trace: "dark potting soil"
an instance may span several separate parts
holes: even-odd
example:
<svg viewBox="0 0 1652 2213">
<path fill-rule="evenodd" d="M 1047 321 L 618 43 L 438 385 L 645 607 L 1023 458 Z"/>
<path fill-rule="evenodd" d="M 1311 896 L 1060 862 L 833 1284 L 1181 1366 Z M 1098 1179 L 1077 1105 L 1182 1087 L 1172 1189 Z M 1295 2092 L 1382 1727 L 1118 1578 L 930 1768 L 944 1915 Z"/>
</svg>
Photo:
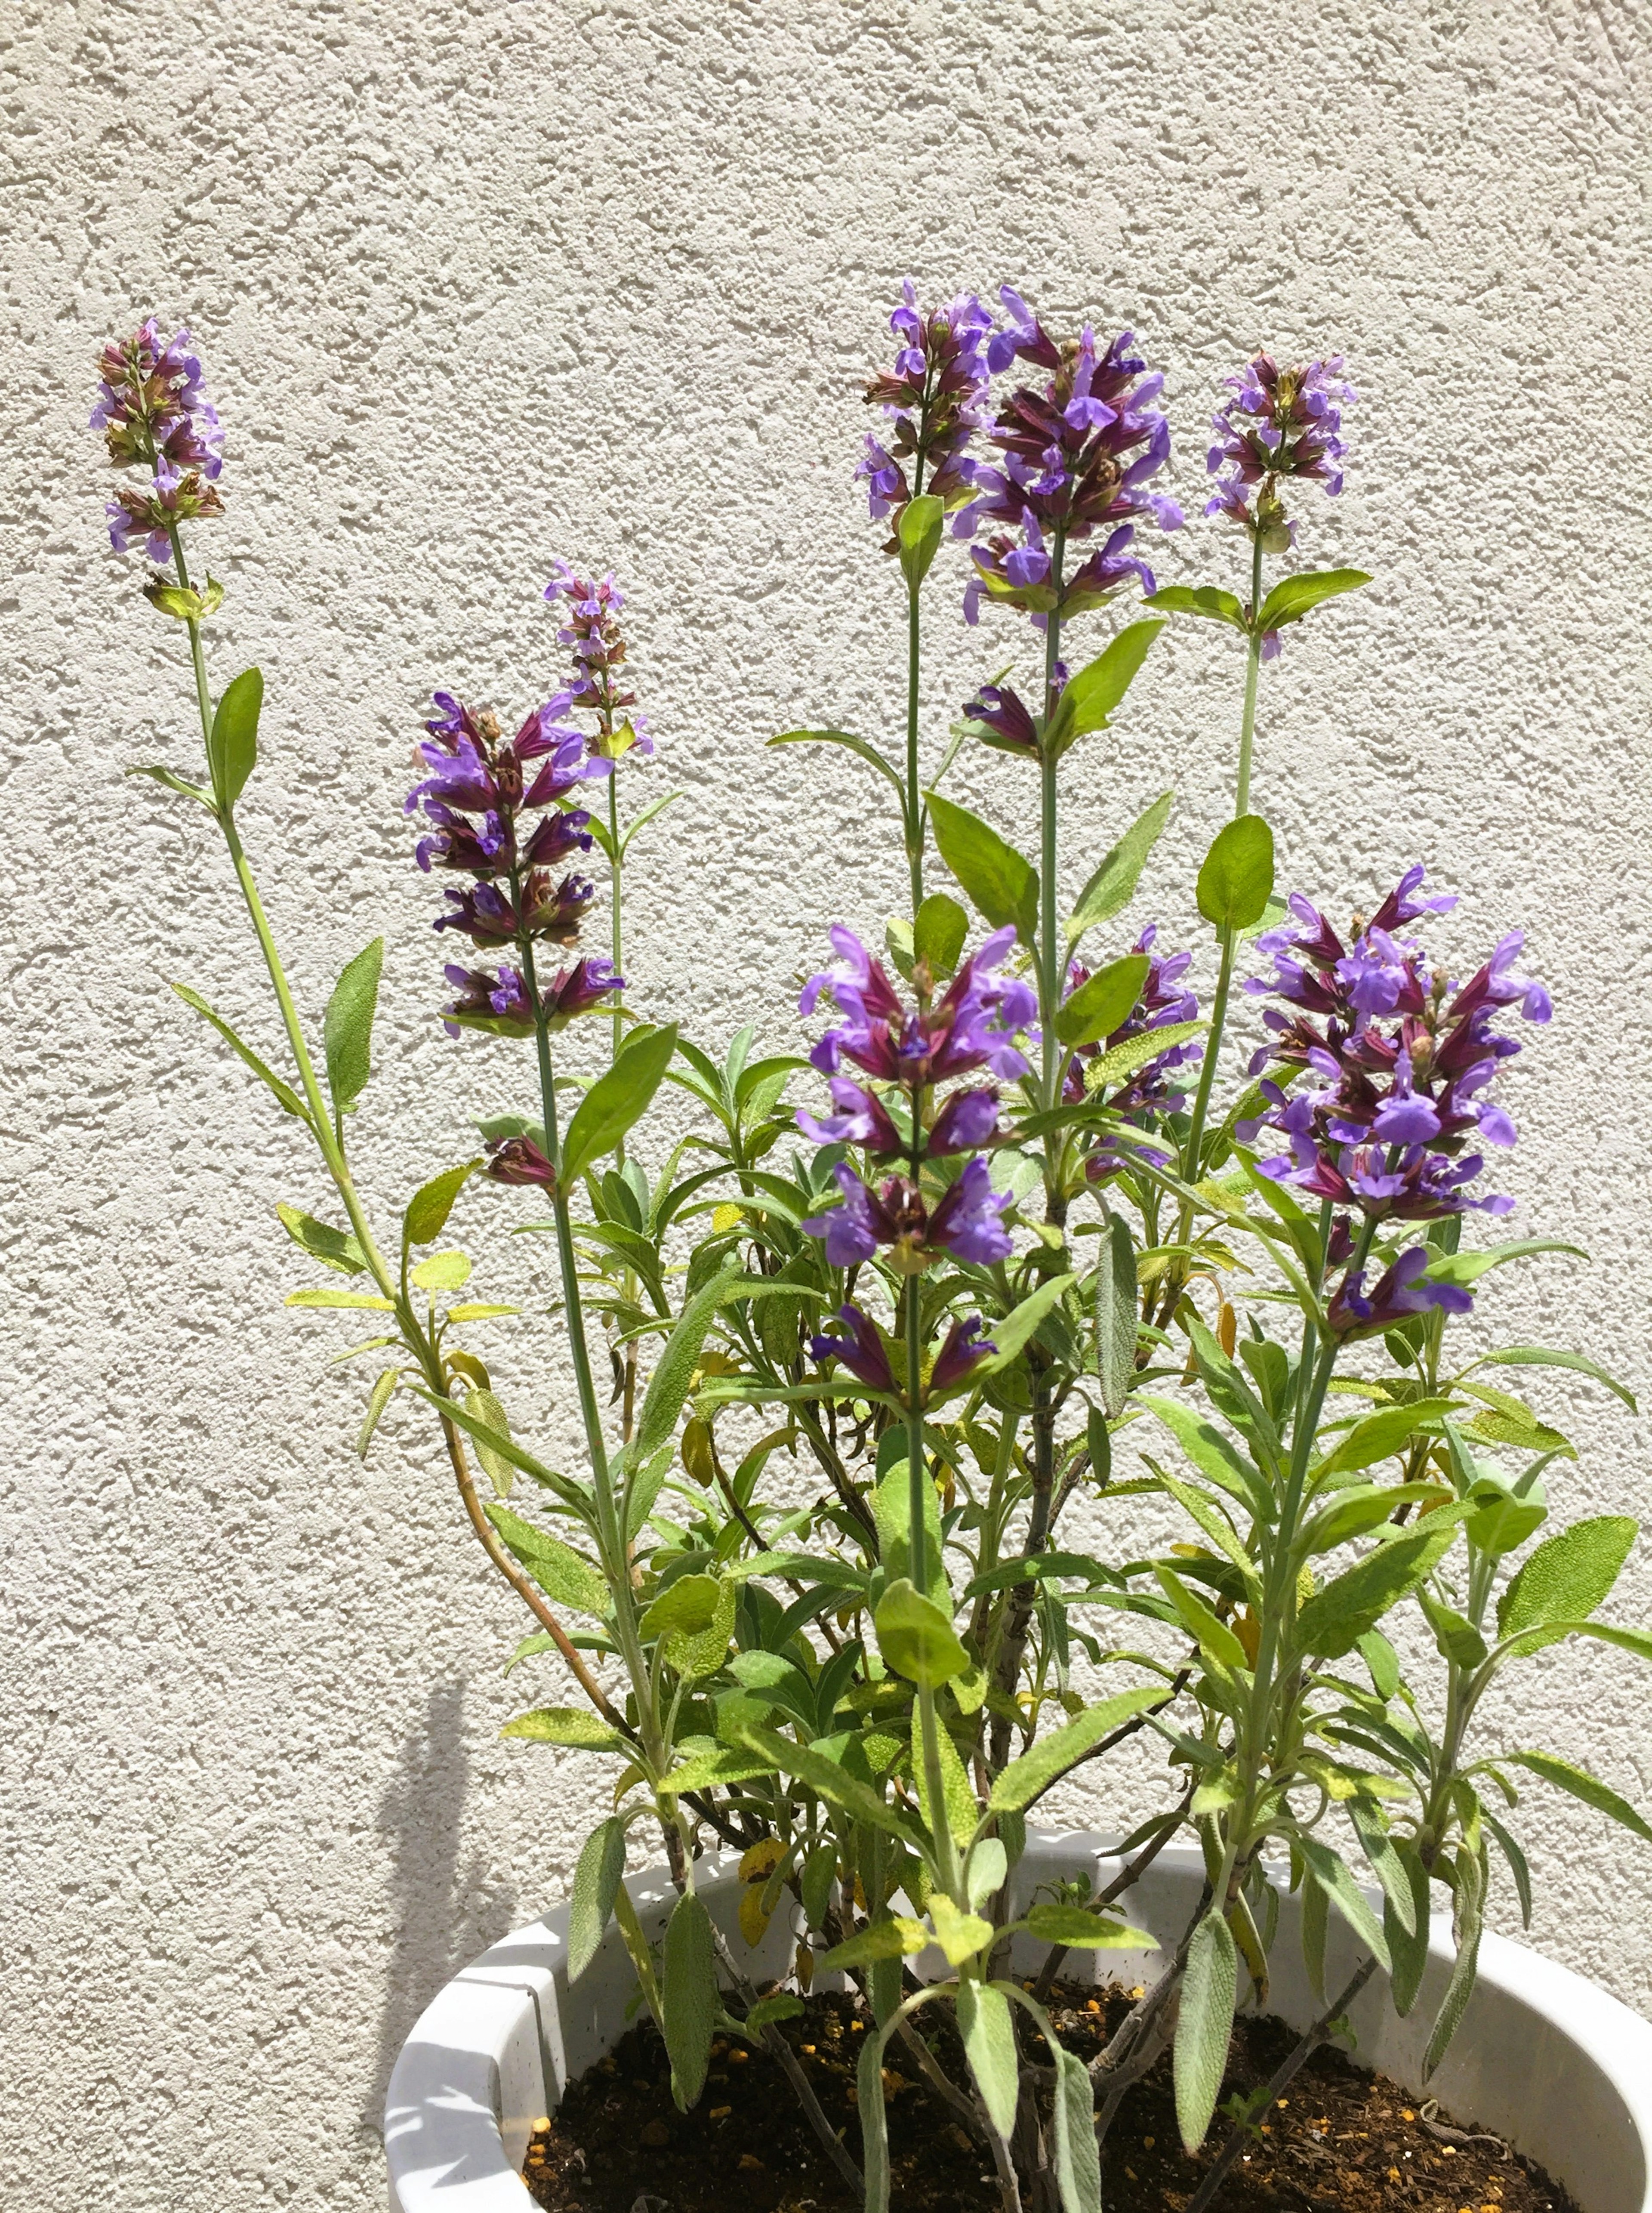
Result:
<svg viewBox="0 0 1652 2213">
<path fill-rule="evenodd" d="M 852 2204 L 775 2061 L 719 2039 L 699 2105 L 686 2115 L 674 2108 L 663 2042 L 647 2021 L 570 2088 L 556 2116 L 535 2131 L 523 2175 L 535 2204 L 552 2213 L 844 2213 Z M 1424 2111 L 1388 2080 L 1358 2069 L 1340 2050 L 1322 2045 L 1265 2117 L 1216 2199 L 1216 2213 L 1577 2213 L 1567 2192 L 1472 2123 Z M 895 2043 L 885 2076 L 892 2161 L 892 2206 L 900 2213 L 996 2213 L 999 2200 L 990 2156 L 919 2077 L 914 2061 Z M 1110 2213 L 1181 2213 L 1227 2137 L 1229 2122 L 1220 2111 L 1202 2152 L 1190 2159 L 1180 2146 L 1168 2056 L 1127 2097 L 1110 2131 L 1104 2154 L 1104 2198 Z M 866 2021 L 850 1997 L 815 1994 L 802 2014 L 781 2024 L 832 2123 L 859 2160 L 854 2070 Z M 1129 2008 L 1129 1994 L 1058 1984 L 1050 2008 L 1064 2043 L 1088 2061 Z M 1269 2079 L 1296 2039 L 1277 2020 L 1239 2018 L 1222 2095 L 1250 2093 Z M 929 2030 L 954 2081 L 963 2075 L 949 2023 Z"/>
</svg>

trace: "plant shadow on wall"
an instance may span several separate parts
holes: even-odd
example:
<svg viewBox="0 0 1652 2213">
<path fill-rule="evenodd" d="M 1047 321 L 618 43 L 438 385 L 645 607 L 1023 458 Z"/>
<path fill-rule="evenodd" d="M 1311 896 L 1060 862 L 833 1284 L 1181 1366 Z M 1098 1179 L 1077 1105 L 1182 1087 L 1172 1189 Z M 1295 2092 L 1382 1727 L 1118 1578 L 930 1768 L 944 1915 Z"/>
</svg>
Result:
<svg viewBox="0 0 1652 2213">
<path fill-rule="evenodd" d="M 881 2213 L 891 2191 L 883 2063 L 915 2066 L 995 2178 L 1004 2213 L 1099 2213 L 1101 2145 L 1125 2095 L 1170 2051 L 1179 2135 L 1192 2153 L 1212 2127 L 1237 2004 L 1266 2002 L 1282 1883 L 1293 1893 L 1323 2041 L 1376 1972 L 1400 2015 L 1418 2006 L 1431 1925 L 1448 1929 L 1454 1966 L 1426 2039 L 1431 2074 L 1464 2020 L 1493 1881 L 1532 1910 L 1518 1808 L 1534 1781 L 1651 1842 L 1652 1826 L 1602 1779 L 1492 1722 L 1500 1690 L 1568 1639 L 1624 1672 L 1652 1657 L 1652 1631 L 1597 1619 L 1637 1533 L 1628 1517 L 1566 1511 L 1573 1443 L 1523 1393 L 1578 1380 L 1635 1403 L 1584 1350 L 1510 1343 L 1471 1353 L 1454 1319 L 1495 1307 L 1506 1267 L 1588 1257 L 1553 1236 L 1498 1237 L 1514 1200 L 1485 1186 L 1488 1158 L 1516 1142 L 1500 1076 L 1552 1010 L 1511 929 L 1462 977 L 1428 948 L 1445 896 L 1414 863 L 1378 886 L 1277 895 L 1274 834 L 1253 803 L 1264 671 L 1299 624 L 1349 620 L 1364 572 L 1265 566 L 1295 556 L 1303 491 L 1340 491 L 1350 390 L 1338 361 L 1245 363 L 1217 412 L 1207 515 L 1242 553 L 1242 585 L 1157 585 L 1136 533 L 1179 531 L 1167 415 L 1132 335 L 1052 337 L 1015 292 L 922 314 L 909 287 L 862 468 L 908 652 L 905 741 L 888 750 L 835 726 L 781 732 L 771 743 L 841 747 L 869 772 L 907 862 L 910 900 L 873 948 L 844 921 L 780 1050 L 760 1051 L 753 1023 L 716 1052 L 639 1012 L 625 986 L 625 862 L 674 796 L 643 796 L 656 742 L 635 708 L 618 588 L 559 564 L 548 589 L 566 679 L 519 722 L 437 691 L 412 793 L 418 866 L 442 884 L 448 1027 L 491 1112 L 385 1230 L 353 1178 L 349 1130 L 369 1088 L 381 943 L 346 966 L 311 1047 L 237 824 L 236 802 L 259 763 L 259 672 L 210 690 L 204 639 L 223 588 L 190 579 L 182 532 L 219 514 L 220 436 L 193 352 L 150 324 L 106 352 L 97 422 L 125 479 L 110 509 L 116 550 L 141 540 L 155 564 L 145 594 L 186 634 L 205 771 L 142 770 L 221 837 L 244 898 L 285 1041 L 283 1065 L 178 985 L 296 1126 L 326 1204 L 276 1209 L 308 1277 L 287 1303 L 348 1324 L 365 1376 L 361 1455 L 398 1391 L 427 1406 L 466 1521 L 527 1616 L 508 1667 L 547 1686 L 505 1736 L 613 1757 L 613 1810 L 584 1842 L 571 1893 L 568 1969 L 576 1982 L 615 1923 L 685 2110 L 700 2101 L 716 2039 L 769 2053 L 844 2183 Z M 1167 620 L 1194 623 L 1234 654 L 1236 747 L 1225 824 L 1175 905 L 1216 978 L 1207 1003 L 1191 987 L 1195 951 L 1125 924 L 1175 799 L 1167 791 L 1102 854 L 1073 854 L 1065 795 L 1078 773 L 1105 790 L 1107 734 Z M 1021 1898 L 1028 1818 L 1060 1778 L 1148 1731 L 1164 1748 L 1163 1798 L 1100 1893 L 1076 1876 Z M 1077 2057 L 1044 2003 L 1066 1954 L 1158 1948 L 1120 1910 L 1157 1853 L 1184 1834 L 1202 1856 L 1198 1905 L 1100 2051 Z M 970 547 L 964 618 L 1010 622 L 1009 662 L 936 733 L 921 655 L 948 539 Z M 855 2155 L 825 2117 L 786 2034 L 819 1968 L 845 1973 L 863 2013 Z M 489 1359 L 506 1332 L 518 1356 L 562 1363 L 582 1418 L 583 1462 L 552 1468 L 518 1436 Z M 422 1801 L 413 1771 L 395 1808 L 414 1911 L 444 1914 L 463 1891 L 445 1786 Z M 552 1241 L 562 1301 L 548 1323 L 510 1299 L 504 1264 L 442 1242 L 457 1210 Z M 1002 752 L 1021 779 L 1007 831 L 940 790 L 962 747 Z M 631 1836 L 661 1841 L 676 1894 L 661 1942 L 645 1933 L 620 1879 Z M 696 1864 L 716 1844 L 736 1846 L 746 1893 L 734 1938 L 707 1911 Z M 1145 1558 L 1119 1503 L 1150 1496 L 1180 1533 Z M 692 1101 L 692 1129 L 667 1150 L 644 1119 L 667 1082 Z M 753 1953 L 780 1915 L 790 1972 L 759 1996 Z M 1330 1916 L 1360 1942 L 1352 1978 L 1326 1987 Z M 1238 2115 L 1189 2212 L 1201 2213 L 1247 2138 Z M 1097 614 L 1137 594 L 1151 612 L 1086 643 Z M 1008 1972 L 1015 1939 L 1048 1948 L 1031 1984 Z M 606 951 L 574 956 L 600 901 L 605 877 Z M 432 1938 L 418 1974 L 471 1940 Z M 1062 1517 L 1082 1497 L 1092 1551 Z"/>
<path fill-rule="evenodd" d="M 381 2133 L 386 2090 L 397 2055 L 424 2007 L 457 1971 L 514 1926 L 518 1905 L 516 1889 L 473 1852 L 460 1869 L 460 1853 L 471 1768 L 465 1733 L 466 1689 L 462 1679 L 448 1676 L 430 1688 L 422 1722 L 407 1732 L 374 1826 L 386 1843 L 389 1864 L 386 1905 L 389 1939 L 378 2029 L 363 2099 L 362 2127 Z"/>
</svg>

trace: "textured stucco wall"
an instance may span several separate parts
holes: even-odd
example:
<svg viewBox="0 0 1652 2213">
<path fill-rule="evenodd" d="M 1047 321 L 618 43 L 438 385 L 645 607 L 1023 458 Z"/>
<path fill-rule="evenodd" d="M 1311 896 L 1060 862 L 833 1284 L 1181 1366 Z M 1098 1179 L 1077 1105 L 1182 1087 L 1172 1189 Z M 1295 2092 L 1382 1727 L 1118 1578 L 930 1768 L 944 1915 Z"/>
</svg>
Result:
<svg viewBox="0 0 1652 2213">
<path fill-rule="evenodd" d="M 807 716 L 887 731 L 900 671 L 897 612 L 847 479 L 889 295 L 908 269 L 931 291 L 1021 282 L 1055 315 L 1132 322 L 1167 375 L 1191 508 L 1214 382 L 1250 346 L 1343 347 L 1367 401 L 1352 420 L 1359 460 L 1341 502 L 1309 502 L 1308 552 L 1377 573 L 1359 604 L 1333 611 L 1268 676 L 1257 797 L 1279 826 L 1288 875 L 1341 909 L 1418 853 L 1466 895 L 1448 942 L 1467 952 L 1516 918 L 1560 1011 L 1513 1080 L 1526 1134 L 1511 1174 L 1531 1232 L 1567 1228 L 1598 1258 L 1544 1262 L 1484 1302 L 1506 1333 L 1587 1337 L 1639 1388 L 1651 1257 L 1645 1165 L 1649 811 L 1643 695 L 1647 287 L 1637 184 L 1644 12 L 1620 0 L 15 0 L 0 14 L 0 224 L 7 299 L 0 723 L 5 773 L 4 1884 L 0 1893 L 0 2198 L 25 2209 L 372 2205 L 382 2188 L 375 2125 L 393 2051 L 452 1966 L 557 1893 L 602 1784 L 594 1764 L 505 1748 L 499 1663 L 520 1623 L 465 1531 L 424 1424 L 394 1409 L 365 1471 L 350 1453 L 362 1381 L 326 1363 L 332 1327 L 280 1309 L 297 1274 L 271 1208 L 322 1197 L 309 1165 L 165 979 L 185 977 L 271 1042 L 241 916 L 204 824 L 149 787 L 122 782 L 132 759 L 182 755 L 189 722 L 175 642 L 137 601 L 101 533 L 88 365 L 98 339 L 143 309 L 187 318 L 201 338 L 229 430 L 219 678 L 256 655 L 267 673 L 266 764 L 243 809 L 305 1005 L 367 936 L 389 942 L 380 1073 L 357 1137 L 367 1188 L 387 1205 L 514 1093 L 509 1050 L 449 1046 L 428 1017 L 437 984 L 426 886 L 411 875 L 399 800 L 418 708 L 433 681 L 523 706 L 546 689 L 552 651 L 538 593 L 550 555 L 615 563 L 631 590 L 661 774 L 686 788 L 637 872 L 637 997 L 722 1040 L 748 1009 L 777 1044 L 791 1034 L 788 983 L 838 913 L 875 928 L 901 886 L 885 834 L 867 858 L 863 773 L 852 764 L 759 750 L 764 735 Z M 1075 777 L 1074 875 L 1165 780 L 1182 795 L 1153 896 L 1173 931 L 1185 927 L 1190 866 L 1222 818 L 1238 669 L 1221 639 L 1178 632 L 1140 682 L 1117 742 Z M 1536 1941 L 1652 2009 L 1652 1855 L 1533 1796 L 1542 1889 Z M 1652 1687 L 1594 1651 L 1550 1656 L 1530 1678 L 1529 1738 L 1594 1761 L 1643 1805 L 1652 1798 Z M 1646 1430 L 1601 1391 L 1572 1393 L 1581 1454 L 1554 1488 L 1570 1512 L 1644 1508 Z M 931 728 L 1009 649 L 948 617 L 925 702 Z M 500 1369 L 569 1450 L 554 1374 L 524 1328 Z M 1209 577 L 1236 549 L 1212 525 L 1165 547 L 1161 576 Z M 961 766 L 961 789 L 1006 809 L 1012 771 L 996 759 Z M 1652 1618 L 1646 1544 L 1621 1588 L 1619 1618 Z M 468 1196 L 456 1226 L 472 1240 L 508 1204 Z M 490 1289 L 540 1266 L 501 1240 Z"/>
</svg>

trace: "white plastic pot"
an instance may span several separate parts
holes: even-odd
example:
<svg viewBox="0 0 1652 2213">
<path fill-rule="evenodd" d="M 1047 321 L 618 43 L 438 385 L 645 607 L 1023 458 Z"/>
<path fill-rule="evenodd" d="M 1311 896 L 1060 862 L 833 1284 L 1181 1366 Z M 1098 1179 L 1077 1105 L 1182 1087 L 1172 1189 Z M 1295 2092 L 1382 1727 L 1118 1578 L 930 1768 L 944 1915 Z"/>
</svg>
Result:
<svg viewBox="0 0 1652 2213">
<path fill-rule="evenodd" d="M 385 2127 L 391 2213 L 526 2213 L 531 2203 L 519 2173 L 534 2119 L 555 2109 L 564 2089 L 623 2035 L 635 1978 L 616 1930 L 570 1991 L 565 1975 L 566 1908 L 559 1908 L 496 1945 L 449 1983 L 424 2013 L 405 2045 L 389 2085 Z M 1568 2188 L 1583 2213 L 1652 2213 L 1652 2026 L 1585 1979 L 1521 1946 L 1489 1934 L 1483 1942 L 1476 1991 L 1446 2058 L 1428 2087 L 1447 2112 L 1504 2138 Z M 1437 1930 L 1422 1996 L 1407 2021 L 1393 2017 L 1382 1977 L 1375 1976 L 1351 2011 L 1359 2061 L 1418 2092 L 1423 2054 L 1449 1966 L 1448 1939 Z M 1204 1872 L 1197 1850 L 1167 1849 L 1122 1903 L 1132 1921 L 1173 1947 L 1197 1902 Z M 748 1954 L 735 1927 L 739 1887 L 732 1854 L 699 1862 L 696 1884 L 757 1982 L 786 1972 L 796 1939 L 777 1913 L 759 1952 Z M 1081 1869 L 1104 1884 L 1119 1866 L 1108 1840 L 1091 1832 L 1034 1832 L 1017 1873 L 1018 1895 Z M 1282 1896 L 1269 2010 L 1304 2028 L 1319 2011 L 1301 1963 L 1295 1900 Z M 643 1928 L 658 1936 L 676 1895 L 663 1869 L 627 1881 Z M 1164 1955 L 1111 1952 L 1092 1955 L 1106 1979 L 1149 1980 Z M 1332 1916 L 1327 1954 L 1327 1988 L 1348 1978 L 1361 1956 L 1354 1936 Z M 1031 1972 L 1043 1950 L 1024 1941 L 1016 1971 Z M 1070 1954 L 1069 1966 L 1086 1974 L 1087 1955 Z M 938 1952 L 917 1964 L 941 1969 Z"/>
</svg>

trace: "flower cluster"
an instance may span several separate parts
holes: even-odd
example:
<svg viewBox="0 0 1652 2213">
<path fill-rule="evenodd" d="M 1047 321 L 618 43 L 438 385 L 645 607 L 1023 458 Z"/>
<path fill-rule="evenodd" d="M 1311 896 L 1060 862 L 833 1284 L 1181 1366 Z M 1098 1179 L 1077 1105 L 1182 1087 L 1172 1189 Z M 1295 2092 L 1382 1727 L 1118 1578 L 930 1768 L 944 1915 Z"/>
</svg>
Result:
<svg viewBox="0 0 1652 2213">
<path fill-rule="evenodd" d="M 578 783 L 612 772 L 612 762 L 588 756 L 582 733 L 556 719 L 567 705 L 565 693 L 529 714 L 513 740 L 506 742 L 491 710 L 468 709 L 448 692 L 438 692 L 418 757 L 430 772 L 408 794 L 406 812 L 422 811 L 431 828 L 419 840 L 415 854 L 421 869 L 448 869 L 472 878 L 471 885 L 444 891 L 450 907 L 433 926 L 459 931 L 483 948 L 574 942 L 594 890 L 589 880 L 573 873 L 558 876 L 558 864 L 591 845 L 586 811 L 563 803 Z M 497 974 L 450 966 L 446 972 L 460 995 L 446 1011 L 448 1027 L 479 1027 L 516 1035 L 533 1029 L 533 1014 L 526 983 L 517 969 L 503 967 Z M 541 1008 L 558 1026 L 624 982 L 600 963 L 582 961 L 541 992 Z"/>
<path fill-rule="evenodd" d="M 1180 527 L 1183 518 L 1176 502 L 1146 488 L 1169 457 L 1168 421 L 1155 405 L 1164 382 L 1134 351 L 1134 333 L 1124 332 L 1102 351 L 1088 325 L 1076 341 L 1052 340 L 1021 296 L 1007 287 L 1001 291 L 1010 327 L 993 336 L 987 353 L 994 373 L 1020 357 L 1048 373 L 1040 388 L 1020 387 L 999 412 L 989 436 L 1003 454 L 999 466 L 973 465 L 975 497 L 954 525 L 958 535 L 971 536 L 985 522 L 1006 525 L 972 551 L 977 570 L 966 593 L 966 619 L 975 623 L 984 595 L 1026 609 L 1040 629 L 1053 608 L 1069 615 L 1100 604 L 1135 576 L 1147 592 L 1155 588 L 1151 570 L 1130 552 L 1137 520 L 1149 515 L 1167 531 Z M 1050 536 L 1079 541 L 1105 530 L 1104 541 L 1058 588 L 1051 580 Z"/>
<path fill-rule="evenodd" d="M 1152 953 L 1158 926 L 1149 925 L 1131 949 L 1149 961 L 1138 997 L 1126 1019 L 1101 1041 L 1075 1049 L 1064 1073 L 1063 1098 L 1071 1104 L 1086 1098 L 1089 1065 L 1136 1037 L 1198 1019 L 1198 1000 L 1183 982 L 1192 959 L 1191 951 L 1156 958 Z M 1202 1039 L 1191 1039 L 1172 1045 L 1126 1077 L 1116 1088 L 1097 1094 L 1097 1101 L 1120 1119 L 1149 1131 L 1160 1118 L 1183 1111 L 1186 1095 L 1174 1072 L 1198 1064 L 1204 1052 Z M 1115 1132 L 1104 1134 L 1086 1161 L 1085 1174 L 1091 1183 L 1103 1183 L 1138 1156 L 1162 1167 L 1170 1155 L 1143 1145 L 1121 1150 Z M 1090 972 L 1075 960 L 1069 968 L 1066 995 L 1070 997 L 1088 981 Z"/>
<path fill-rule="evenodd" d="M 1271 1077 L 1260 1085 L 1266 1111 L 1236 1131 L 1247 1145 L 1265 1128 L 1283 1137 L 1288 1149 L 1259 1163 L 1264 1174 L 1371 1218 L 1425 1220 L 1477 1208 L 1495 1216 L 1509 1212 L 1514 1201 L 1499 1194 L 1470 1198 L 1467 1188 L 1484 1167 L 1483 1154 L 1465 1149 L 1472 1139 L 1512 1147 L 1516 1131 L 1505 1109 L 1485 1095 L 1501 1063 L 1521 1047 L 1490 1028 L 1496 1009 L 1517 1004 L 1527 1021 L 1547 1021 L 1551 1006 L 1543 986 L 1515 973 L 1523 940 L 1518 930 L 1505 936 L 1489 961 L 1460 988 L 1441 970 L 1425 973 L 1421 948 L 1393 934 L 1423 913 L 1450 911 L 1454 899 L 1417 897 L 1424 870 L 1411 868 L 1369 921 L 1356 918 L 1347 946 L 1300 894 L 1290 899 L 1291 921 L 1257 942 L 1276 966 L 1272 978 L 1250 980 L 1247 991 L 1285 999 L 1291 1011 L 1269 1007 L 1263 1018 L 1273 1038 L 1252 1060 L 1253 1076 L 1271 1064 L 1308 1078 L 1290 1092 Z"/>
<path fill-rule="evenodd" d="M 846 1303 L 837 1311 L 845 1335 L 819 1334 L 811 1340 L 811 1352 L 817 1360 L 834 1358 L 869 1388 L 899 1397 L 901 1392 L 883 1335 L 871 1320 L 851 1303 Z M 954 1321 L 930 1368 L 927 1381 L 930 1397 L 942 1397 L 964 1381 L 977 1364 L 997 1349 L 983 1333 L 984 1326 L 980 1316 Z"/>
<path fill-rule="evenodd" d="M 828 1077 L 835 1113 L 823 1118 L 800 1112 L 798 1125 L 819 1143 L 857 1143 L 874 1161 L 905 1166 L 873 1187 L 844 1162 L 832 1169 L 843 1204 L 803 1224 L 824 1241 L 826 1258 L 833 1266 L 856 1267 L 881 1254 L 897 1275 L 916 1276 L 942 1253 L 981 1266 L 1006 1259 L 1014 1247 L 1003 1220 L 1010 1195 L 992 1192 L 988 1166 L 978 1149 L 999 1136 L 998 1094 L 990 1085 L 954 1090 L 936 1110 L 933 1088 L 982 1071 L 1007 1079 L 1027 1073 L 1028 1064 L 1015 1041 L 1036 1015 L 1036 997 L 1024 982 L 996 974 L 1015 942 L 1013 929 L 996 932 L 960 966 L 944 994 L 932 998 L 924 971 L 917 971 L 918 1003 L 910 1007 L 858 938 L 841 925 L 830 933 L 838 961 L 808 980 L 800 1003 L 806 1015 L 828 991 L 843 1018 L 813 1048 L 812 1064 Z M 816 1358 L 838 1357 L 865 1381 L 887 1374 L 887 1361 L 874 1325 L 846 1307 L 840 1315 L 851 1332 L 848 1340 L 821 1337 L 813 1341 Z M 954 1326 L 931 1373 L 930 1391 L 945 1389 L 991 1350 L 977 1321 Z M 920 1180 L 926 1161 L 970 1155 L 933 1200 Z M 893 1091 L 891 1100 L 841 1072 L 847 1062 Z"/>
<path fill-rule="evenodd" d="M 155 319 L 150 317 L 128 341 L 107 344 L 99 357 L 100 393 L 90 418 L 91 428 L 103 430 L 110 460 L 118 467 L 146 466 L 152 475 L 148 490 L 122 489 L 106 504 L 113 550 L 125 553 L 141 537 L 149 560 L 163 564 L 172 555 L 171 531 L 184 521 L 216 516 L 223 511 L 216 484 L 222 466 L 222 431 L 216 414 L 204 393 L 201 365 L 186 329 L 165 343 Z"/>
<path fill-rule="evenodd" d="M 580 578 L 568 564 L 559 560 L 542 596 L 552 607 L 564 600 L 566 619 L 558 631 L 558 643 L 570 649 L 576 668 L 574 684 L 551 701 L 546 711 L 558 717 L 575 706 L 594 710 L 600 727 L 589 747 L 596 757 L 611 761 L 633 751 L 642 758 L 653 758 L 655 747 L 643 715 L 626 713 L 636 704 L 636 692 L 621 689 L 616 673 L 626 659 L 627 648 L 618 623 L 625 602 L 611 571 L 599 580 Z"/>
<path fill-rule="evenodd" d="M 926 317 L 919 309 L 914 283 L 908 278 L 889 325 L 899 344 L 893 371 L 872 377 L 865 389 L 867 402 L 881 405 L 893 427 L 884 441 L 869 432 L 856 479 L 866 482 L 871 517 L 896 516 L 914 496 L 925 491 L 954 506 L 966 498 L 976 479 L 966 453 L 972 433 L 986 421 L 984 400 L 990 377 L 986 348 L 992 320 L 978 298 L 965 294 Z M 893 534 L 886 550 L 894 552 L 898 542 Z"/>
<path fill-rule="evenodd" d="M 1225 381 L 1233 395 L 1212 419 L 1216 439 L 1208 453 L 1208 468 L 1215 475 L 1225 470 L 1204 511 L 1236 520 L 1272 551 L 1282 551 L 1293 540 L 1295 526 L 1287 521 L 1278 491 L 1284 479 L 1319 481 L 1332 497 L 1341 491 L 1346 445 L 1340 436 L 1342 411 L 1356 400 L 1353 388 L 1342 375 L 1341 356 L 1283 369 L 1266 353 L 1258 353 L 1239 373 Z M 1250 505 L 1251 492 L 1259 486 L 1254 511 Z"/>
</svg>

